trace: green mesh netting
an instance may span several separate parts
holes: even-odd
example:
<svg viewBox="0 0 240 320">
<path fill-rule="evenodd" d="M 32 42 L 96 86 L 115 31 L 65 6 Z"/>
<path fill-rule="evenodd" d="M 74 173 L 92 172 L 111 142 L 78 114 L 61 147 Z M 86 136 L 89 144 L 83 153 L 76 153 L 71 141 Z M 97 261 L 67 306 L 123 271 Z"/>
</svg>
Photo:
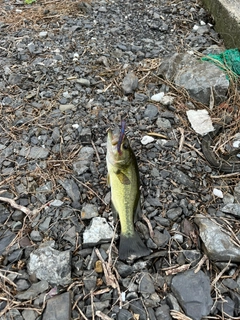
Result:
<svg viewBox="0 0 240 320">
<path fill-rule="evenodd" d="M 214 63 L 221 68 L 226 71 L 230 71 L 234 73 L 235 76 L 240 76 L 240 51 L 237 49 L 230 49 L 226 50 L 220 54 L 209 54 L 201 59 L 204 61 L 209 61 Z"/>
</svg>

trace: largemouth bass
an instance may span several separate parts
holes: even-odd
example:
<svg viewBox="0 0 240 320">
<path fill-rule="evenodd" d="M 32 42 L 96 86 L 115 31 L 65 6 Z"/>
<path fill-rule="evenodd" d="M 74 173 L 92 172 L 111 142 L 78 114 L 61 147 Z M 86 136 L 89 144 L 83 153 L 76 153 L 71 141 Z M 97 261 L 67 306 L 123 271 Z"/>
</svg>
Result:
<svg viewBox="0 0 240 320">
<path fill-rule="evenodd" d="M 134 228 L 134 222 L 139 219 L 141 215 L 140 198 L 140 186 L 139 173 L 136 158 L 125 134 L 124 124 L 122 124 L 121 132 L 118 127 L 114 131 L 108 130 L 107 147 L 107 155 L 106 157 L 108 173 L 108 184 L 111 188 L 111 198 L 113 215 L 116 221 L 118 214 L 120 221 L 121 229 L 119 249 L 119 258 L 122 260 L 133 260 L 133 259 L 148 255 L 150 251 L 144 244 L 140 237 Z"/>
</svg>

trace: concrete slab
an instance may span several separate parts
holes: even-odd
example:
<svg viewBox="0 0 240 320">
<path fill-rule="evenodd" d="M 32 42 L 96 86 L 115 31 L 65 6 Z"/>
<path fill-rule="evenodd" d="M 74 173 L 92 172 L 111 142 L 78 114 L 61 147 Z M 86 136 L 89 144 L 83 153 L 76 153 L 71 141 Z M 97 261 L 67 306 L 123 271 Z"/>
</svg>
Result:
<svg viewBox="0 0 240 320">
<path fill-rule="evenodd" d="M 210 13 L 213 17 L 215 22 L 215 30 L 220 34 L 224 41 L 226 48 L 236 48 L 240 49 L 240 0 L 202 0 L 203 5 Z"/>
</svg>

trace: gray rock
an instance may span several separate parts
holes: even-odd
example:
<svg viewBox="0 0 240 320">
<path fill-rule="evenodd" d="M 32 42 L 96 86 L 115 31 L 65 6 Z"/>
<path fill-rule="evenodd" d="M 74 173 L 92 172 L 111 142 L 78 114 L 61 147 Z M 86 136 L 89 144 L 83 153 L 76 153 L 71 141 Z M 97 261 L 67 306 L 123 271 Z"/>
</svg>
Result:
<svg viewBox="0 0 240 320">
<path fill-rule="evenodd" d="M 30 285 L 30 283 L 25 279 L 20 279 L 16 281 L 16 287 L 17 285 L 16 290 L 19 291 L 23 291 L 29 289 Z"/>
<path fill-rule="evenodd" d="M 80 78 L 81 79 L 76 79 L 76 82 L 81 85 L 83 86 L 90 87 L 90 81 L 88 79 Z"/>
<path fill-rule="evenodd" d="M 125 95 L 128 95 L 134 92 L 138 87 L 138 79 L 136 75 L 132 72 L 129 72 L 124 78 L 123 80 L 122 87 L 123 90 Z"/>
<path fill-rule="evenodd" d="M 77 109 L 77 107 L 73 104 L 62 104 L 59 106 L 59 110 L 62 112 L 64 112 L 68 110 L 76 111 Z"/>
<path fill-rule="evenodd" d="M 186 174 L 183 172 L 179 170 L 174 168 L 173 171 L 174 180 L 178 182 L 181 185 L 183 185 L 189 188 L 193 188 L 194 187 L 194 183 L 190 177 Z"/>
<path fill-rule="evenodd" d="M 139 287 L 139 291 L 143 296 L 145 298 L 149 297 L 152 293 L 155 293 L 155 289 L 153 280 L 151 276 L 147 273 L 143 273 L 141 278 L 140 280 Z"/>
<path fill-rule="evenodd" d="M 15 237 L 16 236 L 14 232 L 13 234 L 12 232 L 8 230 L 6 233 L 1 235 L 0 242 L 0 255 L 2 255 L 3 254 L 5 250 Z"/>
<path fill-rule="evenodd" d="M 77 185 L 73 179 L 66 179 L 64 180 L 58 180 L 59 184 L 60 183 L 67 193 L 67 194 L 72 200 L 74 204 L 77 204 L 79 202 L 80 198 L 80 193 L 78 185 Z"/>
<path fill-rule="evenodd" d="M 172 320 L 172 318 L 170 314 L 170 309 L 168 305 L 167 304 L 163 304 L 163 305 L 157 308 L 155 312 L 156 318 L 159 320 Z"/>
<path fill-rule="evenodd" d="M 92 204 L 88 204 L 84 205 L 81 211 L 81 218 L 82 220 L 89 219 L 93 218 L 98 216 L 98 210 L 97 206 L 96 206 Z"/>
<path fill-rule="evenodd" d="M 159 117 L 158 118 L 156 123 L 158 128 L 164 131 L 171 128 L 171 124 L 169 120 L 165 118 Z"/>
<path fill-rule="evenodd" d="M 76 228 L 77 227 L 73 226 L 67 230 L 63 237 L 64 239 L 68 241 L 74 246 L 75 246 L 76 242 Z"/>
<path fill-rule="evenodd" d="M 122 278 L 125 278 L 131 274 L 132 274 L 133 270 L 132 266 L 126 264 L 121 261 L 117 261 L 117 264 L 116 262 L 118 272 Z"/>
<path fill-rule="evenodd" d="M 180 54 L 176 53 L 170 57 L 166 58 L 159 67 L 158 74 L 163 75 L 167 79 L 172 81 L 173 80 L 175 84 L 186 89 L 189 93 L 191 97 L 204 104 L 209 105 L 210 100 L 211 88 L 213 89 L 214 95 L 215 104 L 219 104 L 224 101 L 225 101 L 227 92 L 229 85 L 229 81 L 226 77 L 226 74 L 219 68 L 215 65 L 211 63 L 198 59 L 194 56 L 187 53 Z"/>
<path fill-rule="evenodd" d="M 42 237 L 39 231 L 37 230 L 32 230 L 30 234 L 30 236 L 31 240 L 36 242 L 41 241 L 42 241 L 43 238 Z"/>
<path fill-rule="evenodd" d="M 36 47 L 34 43 L 32 42 L 27 45 L 28 49 L 31 54 L 35 52 L 34 51 L 36 50 Z"/>
<path fill-rule="evenodd" d="M 79 175 L 83 174 L 84 173 L 89 169 L 91 161 L 92 161 L 94 153 L 94 149 L 91 147 L 85 146 L 80 150 L 78 155 L 79 161 L 73 163 L 73 170 Z"/>
<path fill-rule="evenodd" d="M 97 277 L 97 275 L 95 274 L 89 274 L 91 275 L 87 275 L 83 277 L 83 281 L 85 290 L 88 292 L 89 292 L 94 288 L 96 287 Z"/>
<path fill-rule="evenodd" d="M 15 210 L 13 214 L 12 215 L 12 219 L 15 221 L 22 221 L 24 217 L 24 213 L 23 212 L 19 210 Z"/>
<path fill-rule="evenodd" d="M 4 223 L 8 218 L 10 214 L 9 210 L 4 206 L 5 205 L 0 204 L 0 213 L 1 211 L 0 218 L 0 224 L 4 224 Z M 1 250 L 1 246 L 0 244 L 0 248 Z M 0 242 L 1 244 L 1 239 Z"/>
<path fill-rule="evenodd" d="M 28 309 L 26 309 L 22 311 L 22 316 L 24 320 L 36 320 L 38 316 L 38 313 L 36 311 Z"/>
<path fill-rule="evenodd" d="M 71 318 L 71 295 L 69 291 L 66 292 L 60 295 L 55 296 L 47 301 L 47 304 L 42 316 L 42 320 L 70 320 Z"/>
<path fill-rule="evenodd" d="M 174 294 L 187 316 L 191 317 L 194 320 L 201 320 L 203 316 L 209 315 L 213 302 L 210 294 L 211 290 L 209 277 L 200 270 L 198 273 L 194 273 L 194 270 L 188 270 L 173 277 L 171 285 L 171 288 Z"/>
<path fill-rule="evenodd" d="M 46 38 L 48 34 L 48 32 L 46 31 L 43 31 L 39 32 L 39 37 L 42 38 Z"/>
<path fill-rule="evenodd" d="M 165 247 L 165 246 L 168 242 L 170 238 L 170 236 L 169 232 L 165 229 L 161 233 L 159 230 L 155 229 L 154 231 L 154 235 L 153 240 L 154 242 L 157 246 L 159 248 Z"/>
<path fill-rule="evenodd" d="M 169 217 L 167 218 L 173 221 L 175 221 L 181 216 L 182 212 L 182 208 L 181 207 L 178 207 L 170 209 L 166 212 L 166 216 Z"/>
<path fill-rule="evenodd" d="M 234 197 L 237 203 L 240 203 L 240 182 L 236 184 L 234 188 Z"/>
<path fill-rule="evenodd" d="M 52 218 L 49 216 L 47 216 L 43 221 L 43 222 L 39 224 L 39 227 L 40 231 L 44 232 L 48 231 L 51 221 Z"/>
<path fill-rule="evenodd" d="M 207 252 L 208 257 L 212 260 L 227 262 L 230 260 L 233 262 L 240 262 L 240 248 L 233 243 L 230 236 L 226 233 L 222 231 L 220 226 L 215 223 L 215 222 L 204 216 L 199 214 L 195 216 L 194 222 L 199 226 L 200 236 L 203 242 Z"/>
<path fill-rule="evenodd" d="M 103 241 L 110 241 L 114 235 L 114 231 L 111 226 L 107 223 L 106 219 L 101 217 L 96 217 L 92 219 L 92 220 L 89 227 L 86 228 L 83 234 L 83 244 L 95 245 L 96 244 Z"/>
<path fill-rule="evenodd" d="M 135 314 L 139 315 L 139 320 L 147 320 L 147 316 L 145 310 L 141 301 L 139 300 L 134 300 L 136 301 L 132 301 L 129 303 L 129 307 L 131 311 Z"/>
<path fill-rule="evenodd" d="M 19 156 L 25 157 L 31 159 L 45 159 L 47 158 L 49 154 L 49 150 L 45 148 L 41 147 L 33 146 L 35 147 L 22 147 L 22 148 L 19 152 Z"/>
<path fill-rule="evenodd" d="M 132 320 L 132 315 L 128 310 L 124 309 L 120 309 L 117 315 L 117 320 Z"/>
<path fill-rule="evenodd" d="M 222 313 L 226 314 L 230 317 L 233 317 L 234 315 L 235 306 L 235 302 L 229 297 L 227 296 L 223 296 L 223 300 L 218 302 L 217 305 L 217 309 Z"/>
<path fill-rule="evenodd" d="M 168 295 L 167 293 L 166 300 L 167 302 L 170 307 L 171 310 L 179 311 L 180 313 L 181 309 L 176 298 L 175 298 L 173 294 L 169 293 Z"/>
<path fill-rule="evenodd" d="M 146 108 L 144 112 L 144 117 L 148 117 L 151 120 L 155 119 L 158 113 L 158 108 L 153 104 L 148 104 L 146 107 Z"/>
<path fill-rule="evenodd" d="M 8 311 L 4 316 L 5 317 L 1 317 L 0 319 L 3 320 L 23 320 L 23 319 L 19 311 L 20 310 L 14 309 L 12 309 Z"/>
<path fill-rule="evenodd" d="M 60 285 L 64 285 L 68 284 L 71 280 L 71 255 L 70 251 L 65 251 L 61 252 L 57 250 L 53 249 L 54 245 L 54 241 L 49 241 L 42 244 L 39 248 L 35 250 L 30 254 L 30 258 L 28 264 L 28 271 L 30 275 L 35 274 L 38 279 L 45 280 L 52 284 Z"/>
<path fill-rule="evenodd" d="M 240 215 L 240 204 L 236 203 L 228 203 L 230 204 L 226 204 L 221 210 L 222 212 L 231 214 L 237 217 L 239 217 Z"/>
<path fill-rule="evenodd" d="M 31 286 L 27 291 L 23 292 L 20 293 L 16 295 L 17 298 L 22 301 L 25 300 L 33 299 L 37 297 L 40 294 L 44 292 L 49 289 L 48 288 L 49 286 L 47 281 L 45 280 L 41 280 L 43 281 L 40 281 L 31 285 Z"/>
</svg>

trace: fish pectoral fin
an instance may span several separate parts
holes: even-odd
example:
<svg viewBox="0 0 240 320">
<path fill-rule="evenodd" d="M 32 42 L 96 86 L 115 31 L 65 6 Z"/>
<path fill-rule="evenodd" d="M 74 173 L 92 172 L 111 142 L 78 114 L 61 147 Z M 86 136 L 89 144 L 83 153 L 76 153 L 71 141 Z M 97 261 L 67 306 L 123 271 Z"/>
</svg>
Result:
<svg viewBox="0 0 240 320">
<path fill-rule="evenodd" d="M 117 170 L 115 173 L 120 182 L 125 185 L 129 185 L 131 182 L 129 178 L 128 179 L 127 175 L 122 172 L 123 171 Z"/>
<path fill-rule="evenodd" d="M 134 223 L 137 221 L 141 219 L 142 215 L 142 211 L 141 207 L 140 198 L 139 198 L 136 209 L 134 215 Z"/>
</svg>

